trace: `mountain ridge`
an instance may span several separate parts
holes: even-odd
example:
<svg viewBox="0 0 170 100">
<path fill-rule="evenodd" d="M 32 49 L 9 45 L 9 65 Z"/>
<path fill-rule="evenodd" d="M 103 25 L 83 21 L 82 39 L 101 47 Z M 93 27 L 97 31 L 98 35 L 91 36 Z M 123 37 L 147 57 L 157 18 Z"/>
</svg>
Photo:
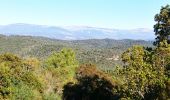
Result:
<svg viewBox="0 0 170 100">
<path fill-rule="evenodd" d="M 130 29 L 132 30 L 119 29 L 101 28 L 96 27 L 84 26 L 66 26 L 62 27 L 58 26 L 38 25 L 34 24 L 18 23 L 14 24 L 2 25 L 0 25 L 0 33 L 4 35 L 16 35 L 35 36 L 39 36 L 56 39 L 65 40 L 75 40 L 94 39 L 103 39 L 107 38 L 120 40 L 122 39 L 126 39 L 143 40 L 152 40 L 154 39 L 154 35 L 153 30 L 144 28 Z"/>
</svg>

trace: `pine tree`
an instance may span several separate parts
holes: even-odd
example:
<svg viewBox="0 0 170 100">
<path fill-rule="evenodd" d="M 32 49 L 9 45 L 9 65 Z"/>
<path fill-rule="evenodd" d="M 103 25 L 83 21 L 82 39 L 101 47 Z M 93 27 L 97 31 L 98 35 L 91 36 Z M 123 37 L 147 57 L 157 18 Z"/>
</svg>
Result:
<svg viewBox="0 0 170 100">
<path fill-rule="evenodd" d="M 155 15 L 155 19 L 153 19 L 157 22 L 156 23 L 154 26 L 154 30 L 155 34 L 157 36 L 156 38 L 156 42 L 155 40 L 154 45 L 159 46 L 159 43 L 165 41 L 163 40 L 168 40 L 168 43 L 170 43 L 170 6 L 168 5 L 166 6 L 161 8 L 160 13 Z"/>
</svg>

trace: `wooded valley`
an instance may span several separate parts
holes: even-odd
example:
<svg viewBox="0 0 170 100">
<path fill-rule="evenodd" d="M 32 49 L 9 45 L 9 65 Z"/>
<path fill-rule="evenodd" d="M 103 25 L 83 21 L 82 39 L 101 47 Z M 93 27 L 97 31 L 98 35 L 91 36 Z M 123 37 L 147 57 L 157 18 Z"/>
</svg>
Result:
<svg viewBox="0 0 170 100">
<path fill-rule="evenodd" d="M 134 40 L 130 40 L 126 39 L 124 40 L 102 39 L 76 40 L 71 41 L 63 40 L 58 40 L 41 37 L 23 36 L 10 36 L 0 35 L 0 99 L 3 100 L 170 100 L 170 42 L 169 38 L 170 32 L 170 6 L 168 5 L 161 8 L 159 13 L 155 15 L 155 21 L 154 30 L 156 38 L 154 41 Z"/>
</svg>

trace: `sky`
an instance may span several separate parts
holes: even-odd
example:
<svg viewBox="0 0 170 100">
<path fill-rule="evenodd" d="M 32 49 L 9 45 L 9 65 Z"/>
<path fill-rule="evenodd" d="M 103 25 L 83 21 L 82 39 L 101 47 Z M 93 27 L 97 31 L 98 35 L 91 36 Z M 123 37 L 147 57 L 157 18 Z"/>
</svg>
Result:
<svg viewBox="0 0 170 100">
<path fill-rule="evenodd" d="M 125 29 L 146 28 L 152 29 L 155 22 L 154 21 L 154 15 L 158 13 L 159 13 L 161 6 L 165 6 L 169 3 L 170 5 L 170 0 L 0 0 L 0 25 L 4 25 L 17 23 L 21 23 L 36 24 L 40 25 L 59 26 L 88 26 L 106 28 Z"/>
</svg>

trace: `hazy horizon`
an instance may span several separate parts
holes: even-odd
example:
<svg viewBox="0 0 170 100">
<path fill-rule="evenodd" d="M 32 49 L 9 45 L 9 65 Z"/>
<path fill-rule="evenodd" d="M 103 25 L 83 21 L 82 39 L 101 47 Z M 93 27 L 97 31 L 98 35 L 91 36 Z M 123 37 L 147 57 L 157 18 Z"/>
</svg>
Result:
<svg viewBox="0 0 170 100">
<path fill-rule="evenodd" d="M 96 28 L 107 29 L 111 29 L 124 30 L 131 30 L 140 29 L 144 29 L 153 30 L 153 28 L 140 27 L 134 28 L 128 28 L 130 29 L 122 28 L 108 27 L 96 26 L 92 26 L 88 25 L 90 26 L 86 25 L 52 25 L 42 24 L 38 24 L 24 23 L 10 23 L 8 24 L 0 24 L 0 26 L 16 25 L 36 25 L 40 26 L 53 27 L 59 27 L 68 28 L 66 27 L 71 28 L 75 28 L 73 27 L 80 28 L 86 28 L 84 27 L 91 28 Z"/>
<path fill-rule="evenodd" d="M 0 33 L 6 35 L 18 35 L 37 36 L 41 36 L 55 39 L 68 40 L 75 40 L 94 39 L 102 39 L 106 38 L 115 39 L 133 39 L 138 40 L 136 39 L 143 40 L 153 40 L 155 36 L 154 37 L 154 33 L 152 29 L 143 28 L 131 29 L 118 29 L 112 28 L 114 29 L 108 28 L 91 27 L 87 26 L 70 26 L 64 27 L 60 26 L 60 27 L 51 26 L 47 26 L 32 24 L 18 23 L 19 24 L 14 24 L 4 25 L 0 26 Z"/>
<path fill-rule="evenodd" d="M 99 1 L 100 0 L 88 0 L 84 1 L 80 0 L 73 0 L 69 1 L 63 0 L 43 0 L 45 1 L 39 0 L 28 0 L 30 1 L 22 0 L 13 0 L 11 1 L 7 0 L 3 0 L 0 4 L 0 10 L 1 14 L 0 19 L 0 25 L 5 25 L 19 23 L 23 23 L 40 25 L 57 26 L 85 26 L 96 27 L 105 28 L 126 29 L 133 29 L 142 28 L 153 29 L 154 21 L 154 15 L 159 12 L 161 6 L 164 6 L 170 2 L 170 0 L 157 0 L 155 3 L 155 0 L 144 0 L 140 1 L 132 0 L 131 1 L 127 0 L 106 0 L 108 1 L 103 0 Z"/>
</svg>

